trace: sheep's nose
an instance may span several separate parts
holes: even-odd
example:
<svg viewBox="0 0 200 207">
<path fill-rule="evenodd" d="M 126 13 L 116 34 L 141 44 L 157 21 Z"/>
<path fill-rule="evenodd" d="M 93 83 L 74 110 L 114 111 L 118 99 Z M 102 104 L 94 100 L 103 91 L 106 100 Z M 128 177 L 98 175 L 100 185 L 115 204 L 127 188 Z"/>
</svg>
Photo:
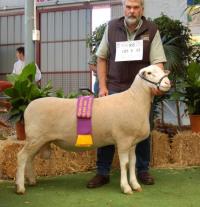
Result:
<svg viewBox="0 0 200 207">
<path fill-rule="evenodd" d="M 163 79 L 163 82 L 166 84 L 171 84 L 171 83 L 168 77 L 167 77 Z"/>
<path fill-rule="evenodd" d="M 163 82 L 168 85 L 171 85 L 171 83 L 172 82 L 168 81 Z"/>
<path fill-rule="evenodd" d="M 165 87 L 169 87 L 170 89 L 171 85 L 171 82 L 168 80 L 164 80 L 163 85 L 164 83 Z"/>
</svg>

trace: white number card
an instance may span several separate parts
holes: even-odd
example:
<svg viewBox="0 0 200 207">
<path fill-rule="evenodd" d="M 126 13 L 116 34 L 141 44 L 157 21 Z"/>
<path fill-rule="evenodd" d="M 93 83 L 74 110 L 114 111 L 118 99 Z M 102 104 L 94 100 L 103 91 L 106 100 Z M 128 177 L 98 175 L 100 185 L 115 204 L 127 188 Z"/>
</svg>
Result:
<svg viewBox="0 0 200 207">
<path fill-rule="evenodd" d="M 116 42 L 116 53 L 115 62 L 126 61 L 133 61 L 142 60 L 143 58 L 143 40 L 137 40 L 133 41 L 128 41 Z"/>
</svg>

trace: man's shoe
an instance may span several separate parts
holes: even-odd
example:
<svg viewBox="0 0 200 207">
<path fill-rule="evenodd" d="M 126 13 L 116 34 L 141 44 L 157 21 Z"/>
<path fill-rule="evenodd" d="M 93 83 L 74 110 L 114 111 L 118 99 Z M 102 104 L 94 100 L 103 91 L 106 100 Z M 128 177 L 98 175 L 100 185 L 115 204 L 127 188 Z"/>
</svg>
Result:
<svg viewBox="0 0 200 207">
<path fill-rule="evenodd" d="M 148 185 L 152 185 L 156 182 L 154 182 L 154 178 L 147 172 L 139 172 L 137 176 L 139 181 L 143 184 Z"/>
<path fill-rule="evenodd" d="M 108 174 L 107 176 L 96 174 L 98 175 L 96 175 L 88 182 L 87 187 L 88 188 L 97 188 L 102 186 L 110 182 L 110 178 Z"/>
</svg>

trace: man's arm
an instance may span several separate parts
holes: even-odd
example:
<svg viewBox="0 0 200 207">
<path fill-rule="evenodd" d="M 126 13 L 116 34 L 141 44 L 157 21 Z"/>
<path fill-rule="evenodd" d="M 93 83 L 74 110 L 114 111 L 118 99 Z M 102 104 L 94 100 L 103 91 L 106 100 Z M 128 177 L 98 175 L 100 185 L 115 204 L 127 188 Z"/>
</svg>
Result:
<svg viewBox="0 0 200 207">
<path fill-rule="evenodd" d="M 164 93 L 157 89 L 157 88 L 153 88 L 151 89 L 152 95 L 156 96 L 160 96 L 164 94 Z M 162 62 L 160 63 L 153 64 L 159 67 L 163 70 L 164 70 L 164 65 Z"/>
<path fill-rule="evenodd" d="M 162 69 L 163 71 L 164 69 L 164 65 L 161 61 L 161 63 L 157 63 L 154 65 L 156 65 Z"/>
<path fill-rule="evenodd" d="M 156 65 L 162 69 L 163 71 L 164 69 L 164 64 L 166 61 L 166 59 L 164 49 L 162 43 L 162 42 L 159 31 L 158 30 L 152 42 L 150 52 L 150 62 L 152 65 Z M 163 95 L 163 94 L 160 90 L 152 88 L 152 94 L 155 95 Z"/>
<path fill-rule="evenodd" d="M 13 69 L 12 73 L 15 74 L 17 74 L 16 67 L 16 63 L 14 63 Z"/>
<path fill-rule="evenodd" d="M 37 64 L 35 64 L 36 68 L 35 81 L 37 82 L 41 80 L 41 72 L 38 67 Z"/>
<path fill-rule="evenodd" d="M 94 73 L 95 76 L 97 76 L 97 56 L 94 54 L 90 55 L 90 57 L 88 63 L 90 71 Z"/>
<path fill-rule="evenodd" d="M 159 31 L 157 31 L 154 38 L 153 39 L 151 44 L 150 53 L 150 62 L 152 65 L 156 65 L 162 68 L 163 70 L 164 68 L 163 63 L 165 63 L 167 61 L 166 58 L 162 42 Z"/>
<path fill-rule="evenodd" d="M 107 72 L 107 60 L 102 58 L 98 57 L 97 62 L 97 73 L 99 80 L 99 95 L 100 97 L 105 96 L 107 96 L 108 95 L 108 91 L 106 82 Z"/>
<path fill-rule="evenodd" d="M 107 78 L 107 60 L 109 55 L 108 42 L 108 26 L 107 26 L 104 33 L 103 37 L 96 53 L 97 59 L 97 74 L 99 81 L 99 96 L 106 96 L 108 95 L 107 82 L 106 84 Z"/>
</svg>

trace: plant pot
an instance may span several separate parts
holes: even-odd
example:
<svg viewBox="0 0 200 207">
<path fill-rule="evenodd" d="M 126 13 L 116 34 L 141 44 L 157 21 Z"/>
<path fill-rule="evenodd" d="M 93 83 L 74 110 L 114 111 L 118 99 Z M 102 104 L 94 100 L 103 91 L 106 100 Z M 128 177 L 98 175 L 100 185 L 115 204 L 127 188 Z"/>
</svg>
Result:
<svg viewBox="0 0 200 207">
<path fill-rule="evenodd" d="M 189 115 L 190 119 L 191 126 L 192 130 L 192 132 L 200 133 L 200 115 Z"/>
<path fill-rule="evenodd" d="M 25 140 L 26 138 L 25 131 L 24 122 L 22 121 L 18 121 L 18 123 L 17 121 L 15 125 L 17 138 L 19 140 Z"/>
</svg>

